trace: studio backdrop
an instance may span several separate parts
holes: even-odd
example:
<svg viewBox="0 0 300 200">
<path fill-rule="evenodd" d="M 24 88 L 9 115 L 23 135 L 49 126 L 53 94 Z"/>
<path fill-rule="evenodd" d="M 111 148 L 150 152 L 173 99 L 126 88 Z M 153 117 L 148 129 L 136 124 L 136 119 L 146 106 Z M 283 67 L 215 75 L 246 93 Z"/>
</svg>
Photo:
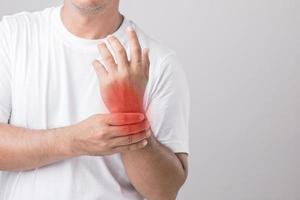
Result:
<svg viewBox="0 0 300 200">
<path fill-rule="evenodd" d="M 137 22 L 147 33 L 176 50 L 183 64 L 190 86 L 192 101 L 190 132 L 190 171 L 188 180 L 179 195 L 178 200 L 300 200 L 300 36 L 300 0 L 294 0 L 172 0 L 121 0 L 121 9 L 125 15 Z M 60 4 L 60 0 L 1 0 L 0 7 L 0 16 L 11 14 L 25 10 L 32 11 Z"/>
</svg>

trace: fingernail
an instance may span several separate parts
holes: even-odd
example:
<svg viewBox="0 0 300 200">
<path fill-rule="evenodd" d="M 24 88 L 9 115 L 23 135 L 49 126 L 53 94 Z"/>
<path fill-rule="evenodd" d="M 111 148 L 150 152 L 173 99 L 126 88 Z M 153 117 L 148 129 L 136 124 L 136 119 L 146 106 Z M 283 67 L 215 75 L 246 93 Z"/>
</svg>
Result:
<svg viewBox="0 0 300 200">
<path fill-rule="evenodd" d="M 130 25 L 127 29 L 127 31 L 132 32 L 130 31 L 134 31 L 133 27 L 131 26 Z"/>
<path fill-rule="evenodd" d="M 140 120 L 144 120 L 145 118 L 144 114 L 139 114 L 139 118 Z"/>
<path fill-rule="evenodd" d="M 148 143 L 148 141 L 146 140 L 143 141 L 143 146 L 146 146 Z"/>
<path fill-rule="evenodd" d="M 151 135 L 151 131 L 149 130 L 151 129 L 147 130 L 146 135 L 148 137 L 152 136 Z"/>
</svg>

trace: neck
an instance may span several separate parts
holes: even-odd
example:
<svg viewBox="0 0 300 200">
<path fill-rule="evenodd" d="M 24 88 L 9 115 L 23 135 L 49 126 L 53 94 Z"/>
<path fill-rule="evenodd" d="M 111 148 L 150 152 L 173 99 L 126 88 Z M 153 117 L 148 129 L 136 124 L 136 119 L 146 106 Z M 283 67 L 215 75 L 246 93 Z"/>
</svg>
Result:
<svg viewBox="0 0 300 200">
<path fill-rule="evenodd" d="M 102 8 L 98 8 L 94 10 L 83 10 L 71 4 L 70 1 L 66 1 L 62 8 L 61 15 L 62 21 L 66 28 L 73 34 L 79 37 L 87 39 L 100 39 L 104 38 L 108 35 L 114 33 L 119 27 L 123 21 L 123 17 L 120 13 L 118 7 L 106 6 Z"/>
</svg>

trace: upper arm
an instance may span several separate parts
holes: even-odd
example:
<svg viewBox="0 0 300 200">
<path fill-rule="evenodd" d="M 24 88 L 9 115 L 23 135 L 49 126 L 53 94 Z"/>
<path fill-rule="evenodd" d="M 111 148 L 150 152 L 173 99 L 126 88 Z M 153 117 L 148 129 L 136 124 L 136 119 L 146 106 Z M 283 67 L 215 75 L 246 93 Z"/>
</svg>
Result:
<svg viewBox="0 0 300 200">
<path fill-rule="evenodd" d="M 4 123 L 8 123 L 9 117 L 10 119 L 11 107 L 11 60 L 9 46 L 9 32 L 6 25 L 4 20 L 3 19 L 0 23 L 0 122 Z"/>
<path fill-rule="evenodd" d="M 175 153 L 182 153 L 189 154 L 189 148 L 189 109 L 190 103 L 189 94 L 189 90 L 185 74 L 180 63 L 175 54 L 170 54 L 157 66 L 151 66 L 156 68 L 154 69 L 150 69 L 150 80 L 146 92 L 148 102 L 147 113 L 147 117 L 150 123 L 154 135 L 160 143 L 167 147 Z"/>
</svg>

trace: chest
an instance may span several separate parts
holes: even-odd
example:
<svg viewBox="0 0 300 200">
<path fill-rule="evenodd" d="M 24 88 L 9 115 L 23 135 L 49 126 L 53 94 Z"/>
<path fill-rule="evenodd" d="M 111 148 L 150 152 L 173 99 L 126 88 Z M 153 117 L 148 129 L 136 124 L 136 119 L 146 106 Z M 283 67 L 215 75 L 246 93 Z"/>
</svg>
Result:
<svg viewBox="0 0 300 200">
<path fill-rule="evenodd" d="M 71 125 L 85 119 L 94 114 L 107 112 L 100 96 L 98 80 L 91 63 L 97 56 L 96 51 L 95 53 L 75 51 L 56 41 L 50 39 L 49 41 L 28 45 L 28 48 L 24 49 L 18 53 L 15 62 L 15 69 L 13 77 L 12 90 L 12 104 L 11 123 L 20 126 L 28 128 L 53 128 Z"/>
</svg>

